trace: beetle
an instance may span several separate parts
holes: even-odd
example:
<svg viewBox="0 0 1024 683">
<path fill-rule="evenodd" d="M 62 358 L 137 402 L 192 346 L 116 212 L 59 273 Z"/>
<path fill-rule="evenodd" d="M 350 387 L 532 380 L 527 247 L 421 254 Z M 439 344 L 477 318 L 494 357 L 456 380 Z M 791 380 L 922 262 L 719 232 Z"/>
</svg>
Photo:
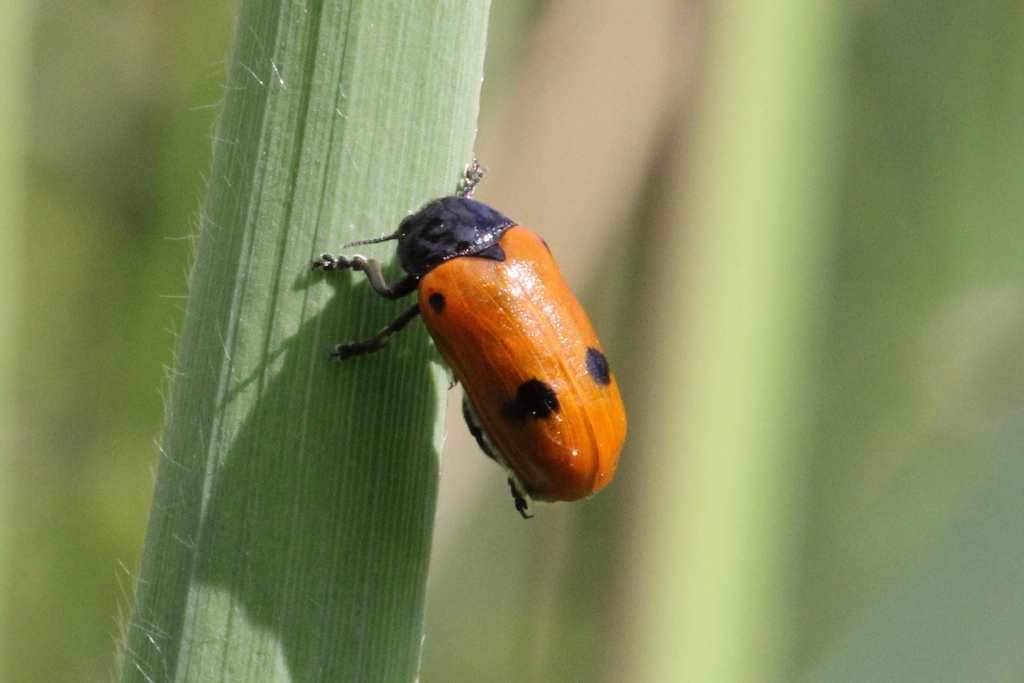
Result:
<svg viewBox="0 0 1024 683">
<path fill-rule="evenodd" d="M 330 356 L 342 360 L 378 351 L 416 316 L 421 316 L 441 355 L 464 388 L 463 413 L 469 429 L 484 453 L 505 469 L 517 512 L 529 519 L 529 501 L 575 501 L 602 489 L 613 477 L 626 432 L 626 416 L 617 383 L 587 315 L 564 280 L 544 239 L 471 196 L 485 172 L 475 161 L 466 169 L 457 194 L 438 198 L 402 220 L 396 232 L 382 237 L 348 243 L 345 247 L 397 240 L 397 258 L 406 275 L 390 284 L 385 281 L 380 262 L 357 255 L 350 257 L 322 254 L 312 265 L 318 271 L 363 271 L 374 293 L 392 301 L 417 292 L 417 302 L 369 339 L 337 345 Z"/>
</svg>

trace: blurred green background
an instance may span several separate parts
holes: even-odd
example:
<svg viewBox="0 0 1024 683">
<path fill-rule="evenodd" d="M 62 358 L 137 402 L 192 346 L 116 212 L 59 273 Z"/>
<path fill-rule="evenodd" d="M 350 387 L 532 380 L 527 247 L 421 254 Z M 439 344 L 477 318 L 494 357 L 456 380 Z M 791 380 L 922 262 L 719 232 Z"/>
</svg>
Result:
<svg viewBox="0 0 1024 683">
<path fill-rule="evenodd" d="M 500 472 L 476 451 L 455 409 L 450 414 L 429 591 L 422 681 L 1024 681 L 1024 107 L 1024 8 L 1014 2 L 718 2 L 594 0 L 494 1 L 478 154 L 491 171 L 478 196 L 544 235 L 592 314 L 623 387 L 632 429 L 615 483 L 591 501 L 542 509 L 528 525 L 514 513 Z M 191 245 L 234 26 L 233 2 L 30 2 L 8 0 L 9 20 L 0 37 L 8 84 L 0 109 L 0 307 L 8 334 L 0 335 L 0 497 L 0 681 L 108 680 L 146 523 L 168 374 L 184 304 Z"/>
</svg>

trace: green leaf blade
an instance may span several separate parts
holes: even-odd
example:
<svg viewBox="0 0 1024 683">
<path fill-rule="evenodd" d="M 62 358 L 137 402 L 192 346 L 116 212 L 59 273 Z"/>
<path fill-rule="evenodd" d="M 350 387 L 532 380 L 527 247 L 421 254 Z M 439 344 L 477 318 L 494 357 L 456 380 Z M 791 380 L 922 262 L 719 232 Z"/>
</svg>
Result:
<svg viewBox="0 0 1024 683">
<path fill-rule="evenodd" d="M 326 357 L 334 343 L 369 336 L 411 302 L 381 302 L 358 277 L 312 274 L 309 259 L 353 239 L 391 232 L 400 217 L 427 199 L 454 191 L 461 167 L 472 158 L 488 3 L 418 2 L 242 3 L 223 114 L 216 136 L 208 202 L 202 216 L 188 309 L 169 401 L 162 460 L 132 622 L 128 632 L 121 680 L 412 680 L 418 668 L 423 604 L 441 449 L 444 396 L 448 381 L 422 328 L 410 327 L 383 353 L 336 365 Z M 390 261 L 387 247 L 370 255 Z"/>
</svg>

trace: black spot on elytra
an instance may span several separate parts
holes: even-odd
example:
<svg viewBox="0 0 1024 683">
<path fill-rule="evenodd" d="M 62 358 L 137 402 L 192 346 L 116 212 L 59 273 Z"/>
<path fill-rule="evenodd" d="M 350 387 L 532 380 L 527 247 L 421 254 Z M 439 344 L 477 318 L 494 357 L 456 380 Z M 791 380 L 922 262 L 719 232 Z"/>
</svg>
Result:
<svg viewBox="0 0 1024 683">
<path fill-rule="evenodd" d="M 595 348 L 588 348 L 586 354 L 586 368 L 588 373 L 595 382 L 601 385 L 606 385 L 610 384 L 610 369 L 605 355 L 599 350 Z"/>
<path fill-rule="evenodd" d="M 430 295 L 428 299 L 429 304 L 435 313 L 441 314 L 444 309 L 446 304 L 444 296 L 440 293 L 436 292 Z"/>
<path fill-rule="evenodd" d="M 503 416 L 508 420 L 514 422 L 524 422 L 528 417 L 545 418 L 559 411 L 560 407 L 556 394 L 550 386 L 537 379 L 530 379 L 519 386 L 514 399 L 506 405 L 503 411 Z"/>
</svg>

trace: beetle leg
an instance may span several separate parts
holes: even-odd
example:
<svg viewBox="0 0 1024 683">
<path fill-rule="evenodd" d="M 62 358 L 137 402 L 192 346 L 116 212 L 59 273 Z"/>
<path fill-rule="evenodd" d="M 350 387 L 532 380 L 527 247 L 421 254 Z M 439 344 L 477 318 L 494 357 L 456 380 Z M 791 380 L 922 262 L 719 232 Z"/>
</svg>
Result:
<svg viewBox="0 0 1024 683">
<path fill-rule="evenodd" d="M 529 499 L 522 487 L 517 481 L 506 461 L 491 441 L 478 416 L 476 410 L 468 396 L 463 394 L 463 414 L 471 435 L 474 437 L 484 454 L 499 464 L 509 473 L 508 482 L 514 501 L 516 509 L 525 520 L 534 517 L 529 512 Z"/>
<path fill-rule="evenodd" d="M 463 393 L 463 400 L 462 404 L 464 421 L 465 420 L 470 433 L 477 442 L 482 452 L 487 456 L 503 467 L 506 467 L 505 461 L 500 456 L 497 450 L 490 441 L 468 396 Z"/>
<path fill-rule="evenodd" d="M 468 198 L 472 198 L 473 193 L 475 188 L 486 174 L 487 170 L 479 164 L 475 157 L 473 162 L 466 167 L 460 181 L 457 196 Z"/>
<path fill-rule="evenodd" d="M 529 513 L 529 502 L 527 498 L 519 488 L 514 480 L 510 477 L 508 481 L 514 499 L 515 507 L 524 519 L 530 519 L 534 516 Z"/>
<path fill-rule="evenodd" d="M 420 313 L 418 304 L 404 311 L 387 326 L 379 331 L 375 336 L 365 340 L 341 344 L 335 347 L 330 354 L 332 358 L 343 360 L 359 355 L 376 352 L 388 343 L 393 335 L 399 331 Z"/>
<path fill-rule="evenodd" d="M 374 292 L 386 299 L 393 300 L 406 296 L 414 291 L 418 285 L 418 279 L 410 275 L 404 277 L 389 285 L 384 279 L 380 262 L 361 256 L 346 257 L 342 255 L 335 256 L 329 253 L 325 253 L 312 263 L 314 269 L 326 272 L 349 269 L 363 272 Z"/>
</svg>

